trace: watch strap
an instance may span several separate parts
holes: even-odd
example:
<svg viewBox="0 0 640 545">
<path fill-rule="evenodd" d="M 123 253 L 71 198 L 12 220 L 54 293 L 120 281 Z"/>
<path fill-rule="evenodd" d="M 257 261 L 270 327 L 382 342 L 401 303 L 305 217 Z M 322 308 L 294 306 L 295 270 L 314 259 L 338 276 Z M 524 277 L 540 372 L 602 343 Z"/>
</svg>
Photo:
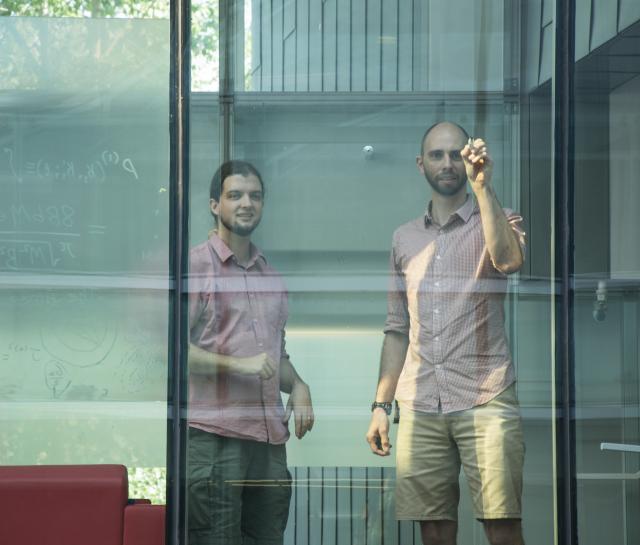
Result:
<svg viewBox="0 0 640 545">
<path fill-rule="evenodd" d="M 371 406 L 371 411 L 375 410 L 377 408 L 381 408 L 385 411 L 387 415 L 391 415 L 393 406 L 392 402 L 380 402 L 374 401 Z"/>
</svg>

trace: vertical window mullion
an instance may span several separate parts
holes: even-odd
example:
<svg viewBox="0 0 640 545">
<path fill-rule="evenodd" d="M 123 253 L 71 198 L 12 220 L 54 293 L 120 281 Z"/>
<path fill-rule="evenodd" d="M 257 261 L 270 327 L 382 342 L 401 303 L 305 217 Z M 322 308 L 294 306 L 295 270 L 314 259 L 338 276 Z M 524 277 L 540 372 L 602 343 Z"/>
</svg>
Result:
<svg viewBox="0 0 640 545">
<path fill-rule="evenodd" d="M 167 424 L 167 494 L 166 541 L 168 545 L 180 545 L 186 542 L 186 502 L 185 498 L 187 425 L 186 417 L 187 399 L 187 350 L 188 328 L 187 289 L 188 255 L 189 139 L 191 1 L 187 0 L 170 0 L 170 184 L 169 313 L 168 351 L 169 361 L 167 400 L 168 419 Z"/>
<path fill-rule="evenodd" d="M 554 189 L 553 220 L 554 263 L 552 272 L 554 289 L 555 378 L 556 444 L 555 454 L 557 482 L 557 499 L 558 543 L 562 545 L 577 545 L 576 472 L 575 395 L 575 363 L 573 321 L 574 293 L 574 269 L 573 254 L 574 242 L 574 113 L 573 109 L 575 56 L 575 0 L 555 0 L 555 61 L 553 87 Z"/>
</svg>

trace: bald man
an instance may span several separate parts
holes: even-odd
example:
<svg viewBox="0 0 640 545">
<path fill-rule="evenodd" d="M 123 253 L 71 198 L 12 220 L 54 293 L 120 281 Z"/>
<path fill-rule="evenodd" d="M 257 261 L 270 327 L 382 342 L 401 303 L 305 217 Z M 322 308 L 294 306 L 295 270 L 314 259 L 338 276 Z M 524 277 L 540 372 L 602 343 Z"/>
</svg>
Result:
<svg viewBox="0 0 640 545">
<path fill-rule="evenodd" d="M 394 233 L 390 263 L 392 277 L 378 383 L 367 440 L 374 455 L 389 456 L 389 416 L 394 397 L 399 403 L 402 416 L 398 432 L 396 506 L 398 520 L 419 520 L 424 545 L 456 545 L 460 467 L 464 470 L 471 493 L 476 518 L 482 522 L 491 545 L 523 545 L 521 525 L 521 499 L 524 452 L 520 415 L 515 389 L 515 374 L 504 328 L 504 302 L 508 275 L 521 269 L 524 256 L 524 236 L 521 216 L 500 206 L 492 186 L 493 161 L 483 139 L 471 139 L 461 126 L 445 121 L 428 128 L 423 137 L 416 165 L 431 189 L 432 196 L 424 215 L 398 228 Z"/>
</svg>

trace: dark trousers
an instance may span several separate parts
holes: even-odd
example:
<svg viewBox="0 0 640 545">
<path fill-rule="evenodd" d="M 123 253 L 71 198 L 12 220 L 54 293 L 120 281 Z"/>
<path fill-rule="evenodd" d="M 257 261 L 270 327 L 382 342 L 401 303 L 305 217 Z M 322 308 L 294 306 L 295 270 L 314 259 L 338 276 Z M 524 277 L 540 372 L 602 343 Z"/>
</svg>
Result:
<svg viewBox="0 0 640 545">
<path fill-rule="evenodd" d="M 189 536 L 189 545 L 281 545 L 288 517 L 291 494 L 291 476 L 287 469 L 285 445 L 276 445 L 248 440 L 225 437 L 193 428 L 189 428 L 187 483 L 187 505 Z"/>
</svg>

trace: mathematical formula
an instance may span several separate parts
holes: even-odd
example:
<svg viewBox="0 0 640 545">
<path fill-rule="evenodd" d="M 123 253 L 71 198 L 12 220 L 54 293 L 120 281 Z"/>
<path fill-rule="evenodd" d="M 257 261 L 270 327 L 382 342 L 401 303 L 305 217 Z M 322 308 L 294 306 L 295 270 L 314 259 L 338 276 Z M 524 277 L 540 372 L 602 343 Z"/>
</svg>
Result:
<svg viewBox="0 0 640 545">
<path fill-rule="evenodd" d="M 65 256 L 75 260 L 75 256 L 70 242 L 62 241 L 54 242 L 38 240 L 4 240 L 0 239 L 0 270 L 30 270 L 48 268 L 55 269 Z"/>
<path fill-rule="evenodd" d="M 113 179 L 126 179 L 139 181 L 140 177 L 137 169 L 131 157 L 122 157 L 117 151 L 105 150 L 98 156 L 87 161 L 72 160 L 67 158 L 57 158 L 53 159 L 44 157 L 30 158 L 21 163 L 18 160 L 15 150 L 11 148 L 4 148 L 4 153 L 13 182 L 22 183 L 27 180 L 48 181 L 63 183 L 101 184 Z"/>
<path fill-rule="evenodd" d="M 14 203 L 5 208 L 0 208 L 0 229 L 8 227 L 15 229 L 30 227 L 44 226 L 48 228 L 60 228 L 73 229 L 76 215 L 74 207 L 66 204 L 55 205 L 39 204 L 26 205 Z"/>
</svg>

